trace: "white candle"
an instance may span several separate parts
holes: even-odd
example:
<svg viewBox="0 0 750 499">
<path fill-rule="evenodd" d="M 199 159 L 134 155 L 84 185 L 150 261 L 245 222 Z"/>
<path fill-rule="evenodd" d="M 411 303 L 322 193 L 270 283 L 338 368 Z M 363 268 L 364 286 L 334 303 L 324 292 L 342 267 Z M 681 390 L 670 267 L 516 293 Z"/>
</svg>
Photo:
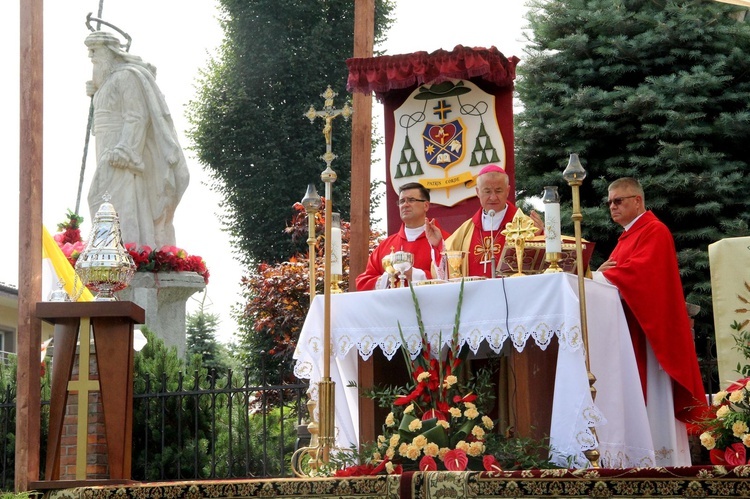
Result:
<svg viewBox="0 0 750 499">
<path fill-rule="evenodd" d="M 332 275 L 343 275 L 342 264 L 342 242 L 341 229 L 337 227 L 331 227 L 331 271 Z"/>
<path fill-rule="evenodd" d="M 544 203 L 545 223 L 545 231 L 546 253 L 560 253 L 562 249 L 561 231 L 560 207 L 559 203 Z"/>
</svg>

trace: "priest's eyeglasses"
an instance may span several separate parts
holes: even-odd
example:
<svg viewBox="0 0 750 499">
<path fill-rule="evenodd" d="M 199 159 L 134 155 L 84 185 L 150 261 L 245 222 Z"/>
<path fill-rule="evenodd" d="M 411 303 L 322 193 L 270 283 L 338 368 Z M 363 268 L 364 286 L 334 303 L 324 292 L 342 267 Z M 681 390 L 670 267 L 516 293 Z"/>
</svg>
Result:
<svg viewBox="0 0 750 499">
<path fill-rule="evenodd" d="M 417 202 L 427 202 L 427 200 L 410 197 L 405 197 L 407 198 L 403 198 L 399 199 L 397 204 L 400 206 L 407 203 L 409 204 L 413 204 Z"/>
<path fill-rule="evenodd" d="M 636 195 L 633 195 L 629 196 L 617 197 L 610 200 L 606 200 L 605 202 L 605 206 L 609 207 L 612 203 L 616 206 L 620 206 L 625 199 L 634 198 L 638 196 Z"/>
</svg>

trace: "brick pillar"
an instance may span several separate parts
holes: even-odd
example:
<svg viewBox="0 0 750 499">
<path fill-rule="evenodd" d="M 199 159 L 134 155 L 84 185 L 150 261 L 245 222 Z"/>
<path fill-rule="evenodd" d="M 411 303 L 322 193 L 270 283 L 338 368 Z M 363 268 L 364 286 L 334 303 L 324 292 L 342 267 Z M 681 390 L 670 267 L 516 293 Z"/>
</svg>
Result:
<svg viewBox="0 0 750 499">
<path fill-rule="evenodd" d="M 100 392 L 89 392 L 88 400 L 86 466 L 86 479 L 108 479 L 109 475 L 104 417 Z M 71 392 L 68 396 L 61 440 L 60 469 L 60 480 L 76 480 L 77 441 L 78 427 L 78 392 Z M 98 379 L 98 371 L 93 342 L 90 343 L 91 352 L 89 366 L 89 379 Z M 77 352 L 71 376 L 71 381 L 79 379 L 79 356 Z"/>
</svg>

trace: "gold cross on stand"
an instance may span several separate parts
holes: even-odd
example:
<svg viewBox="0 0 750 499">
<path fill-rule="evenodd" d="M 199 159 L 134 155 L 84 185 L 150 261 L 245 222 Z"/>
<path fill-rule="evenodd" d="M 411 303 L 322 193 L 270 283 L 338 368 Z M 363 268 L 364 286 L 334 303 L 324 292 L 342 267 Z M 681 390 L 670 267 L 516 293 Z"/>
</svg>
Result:
<svg viewBox="0 0 750 499">
<path fill-rule="evenodd" d="M 321 157 L 330 169 L 331 162 L 338 156 L 332 153 L 332 122 L 335 117 L 342 116 L 346 122 L 353 112 L 347 101 L 342 109 L 335 109 L 333 105 L 333 100 L 338 94 L 331 89 L 329 84 L 323 94 L 319 95 L 325 99 L 323 110 L 317 111 L 312 104 L 305 114 L 312 124 L 317 117 L 322 117 L 325 121 L 325 125 L 323 131 L 326 143 L 326 153 Z"/>
<path fill-rule="evenodd" d="M 513 243 L 515 246 L 517 262 L 517 272 L 511 276 L 524 276 L 522 270 L 525 241 L 535 236 L 537 229 L 532 219 L 524 214 L 519 210 L 511 222 L 507 224 L 505 229 L 500 233 L 506 237 L 506 243 Z"/>
<path fill-rule="evenodd" d="M 79 327 L 79 370 L 78 379 L 69 381 L 67 387 L 68 392 L 77 392 L 78 396 L 77 411 L 76 456 L 76 479 L 85 481 L 87 474 L 87 450 L 89 393 L 93 391 L 100 391 L 100 385 L 98 380 L 89 378 L 90 372 L 90 318 L 82 318 Z"/>
</svg>

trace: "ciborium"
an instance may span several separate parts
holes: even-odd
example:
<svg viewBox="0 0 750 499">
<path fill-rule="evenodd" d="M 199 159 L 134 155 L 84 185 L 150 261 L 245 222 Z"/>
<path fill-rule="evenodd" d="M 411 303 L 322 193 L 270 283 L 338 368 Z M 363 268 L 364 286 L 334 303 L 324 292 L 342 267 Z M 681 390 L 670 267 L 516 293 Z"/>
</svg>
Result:
<svg viewBox="0 0 750 499">
<path fill-rule="evenodd" d="M 103 202 L 94 217 L 93 225 L 85 248 L 77 260 L 75 267 L 76 276 L 85 286 L 95 294 L 94 301 L 117 301 L 115 293 L 127 287 L 134 275 L 136 268 L 134 261 L 122 244 L 119 218 L 113 206 L 109 201 L 109 196 L 105 194 Z"/>
<path fill-rule="evenodd" d="M 396 288 L 396 276 L 397 272 L 394 268 L 392 264 L 392 259 L 394 252 L 393 246 L 391 252 L 382 259 L 382 264 L 384 271 L 388 274 L 389 278 L 389 282 L 390 288 Z"/>
<path fill-rule="evenodd" d="M 399 282 L 399 287 L 404 287 L 406 278 L 405 273 L 413 267 L 414 257 L 412 253 L 404 251 L 396 251 L 391 258 L 391 264 L 398 274 Z"/>
</svg>

